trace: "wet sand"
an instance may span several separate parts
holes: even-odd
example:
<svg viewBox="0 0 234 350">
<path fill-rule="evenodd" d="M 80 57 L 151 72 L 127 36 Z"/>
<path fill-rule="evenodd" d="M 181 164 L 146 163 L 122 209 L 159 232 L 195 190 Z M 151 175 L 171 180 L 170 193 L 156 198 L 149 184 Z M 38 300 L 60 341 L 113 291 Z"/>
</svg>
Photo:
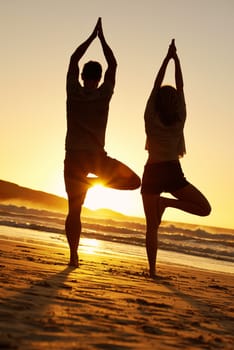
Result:
<svg viewBox="0 0 234 350">
<path fill-rule="evenodd" d="M 75 349 L 131 350 L 140 349 L 233 349 L 234 309 L 234 283 L 233 274 L 214 272 L 168 264 L 159 264 L 158 270 L 160 278 L 154 281 L 147 276 L 147 259 L 129 259 L 124 256 L 80 253 L 81 263 L 78 269 L 67 268 L 68 249 L 58 245 L 52 246 L 1 239 L 0 247 L 0 349 L 36 350 L 43 349 Z"/>
</svg>

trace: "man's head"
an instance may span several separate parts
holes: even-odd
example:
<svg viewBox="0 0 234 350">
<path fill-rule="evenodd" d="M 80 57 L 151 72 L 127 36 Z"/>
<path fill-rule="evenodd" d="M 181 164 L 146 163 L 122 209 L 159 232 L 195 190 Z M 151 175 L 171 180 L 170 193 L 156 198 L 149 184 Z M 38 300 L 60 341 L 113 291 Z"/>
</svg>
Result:
<svg viewBox="0 0 234 350">
<path fill-rule="evenodd" d="M 84 85 L 94 85 L 98 86 L 98 84 L 101 78 L 102 74 L 102 67 L 100 63 L 95 61 L 89 61 L 84 65 L 83 70 L 81 76 L 84 82 Z"/>
</svg>

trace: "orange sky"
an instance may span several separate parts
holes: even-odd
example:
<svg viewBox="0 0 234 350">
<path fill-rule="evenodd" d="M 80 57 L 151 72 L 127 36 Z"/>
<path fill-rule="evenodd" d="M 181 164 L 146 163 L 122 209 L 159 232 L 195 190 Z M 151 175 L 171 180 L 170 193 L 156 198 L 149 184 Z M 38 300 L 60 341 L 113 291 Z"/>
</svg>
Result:
<svg viewBox="0 0 234 350">
<path fill-rule="evenodd" d="M 185 131 L 187 154 L 181 162 L 187 179 L 203 191 L 210 201 L 213 209 L 212 214 L 206 218 L 197 217 L 171 209 L 166 211 L 164 219 L 233 228 L 234 188 L 234 169 L 233 132 L 234 128 L 233 85 L 233 64 L 234 60 L 233 29 L 234 2 L 230 0 L 199 0 L 195 1 L 179 0 L 162 0 L 130 1 L 120 0 L 116 2 L 104 0 L 97 1 L 53 0 L 25 0 L 17 1 L 9 0 L 0 3 L 1 43 L 1 103 L 0 108 L 1 124 L 0 135 L 1 157 L 1 179 L 14 182 L 21 185 L 65 196 L 63 177 L 64 142 L 66 130 L 65 91 L 65 78 L 69 59 L 72 52 L 90 34 L 99 15 L 103 18 L 104 33 L 116 56 L 118 65 L 116 88 L 111 102 L 106 141 L 106 149 L 111 156 L 125 162 L 141 176 L 147 155 L 144 149 L 145 138 L 143 116 L 145 104 L 152 87 L 155 75 L 164 57 L 171 39 L 175 38 L 183 70 L 188 117 Z M 85 204 L 94 207 L 103 206 L 132 215 L 144 216 L 139 190 L 131 192 L 124 192 L 95 189 L 88 196 Z M 83 61 L 93 58 L 100 60 L 104 64 L 101 48 L 97 40 L 89 50 Z M 174 83 L 171 66 L 170 67 L 165 83 Z"/>
</svg>

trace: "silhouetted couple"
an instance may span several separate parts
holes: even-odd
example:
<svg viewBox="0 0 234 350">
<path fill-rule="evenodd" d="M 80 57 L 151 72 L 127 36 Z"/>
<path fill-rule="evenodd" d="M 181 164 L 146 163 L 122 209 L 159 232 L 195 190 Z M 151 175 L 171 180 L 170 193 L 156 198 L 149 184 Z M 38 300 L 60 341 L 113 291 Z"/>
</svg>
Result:
<svg viewBox="0 0 234 350">
<path fill-rule="evenodd" d="M 117 64 L 115 57 L 104 36 L 100 17 L 92 33 L 75 51 L 71 57 L 67 75 L 67 118 L 66 153 L 64 164 L 64 175 L 69 207 L 65 226 L 67 238 L 70 249 L 70 258 L 69 265 L 75 267 L 79 266 L 78 249 L 81 231 L 81 211 L 87 191 L 99 179 L 104 186 L 121 190 L 133 190 L 141 187 L 141 179 L 128 167 L 119 161 L 108 156 L 105 150 L 105 135 L 110 101 L 114 90 Z M 146 244 L 151 278 L 156 276 L 157 234 L 162 215 L 166 207 L 174 207 L 190 213 L 203 216 L 209 214 L 210 206 L 205 197 L 185 179 L 178 159 L 185 153 L 183 130 L 186 115 L 181 68 L 173 40 L 157 76 L 145 110 L 145 127 L 147 138 L 147 148 L 149 155 L 144 171 L 141 190 L 146 219 Z M 108 65 L 104 75 L 103 83 L 99 86 L 102 74 L 102 68 L 99 62 L 90 61 L 84 65 L 81 75 L 82 85 L 79 80 L 79 68 L 78 63 L 96 37 L 100 40 L 101 46 Z M 169 59 L 175 60 L 175 72 L 176 88 L 169 86 L 161 86 Z M 161 196 L 161 192 L 169 192 L 176 198 L 172 199 Z M 97 177 L 89 177 L 90 173 Z"/>
</svg>

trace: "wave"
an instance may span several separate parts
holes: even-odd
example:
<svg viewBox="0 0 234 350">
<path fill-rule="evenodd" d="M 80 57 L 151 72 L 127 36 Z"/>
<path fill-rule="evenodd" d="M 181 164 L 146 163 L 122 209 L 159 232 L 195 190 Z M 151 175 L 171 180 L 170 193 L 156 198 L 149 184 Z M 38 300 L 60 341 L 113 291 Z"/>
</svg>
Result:
<svg viewBox="0 0 234 350">
<path fill-rule="evenodd" d="M 168 223 L 163 223 L 159 229 L 159 248 L 164 250 L 173 251 L 181 253 L 227 261 L 234 262 L 234 231 L 220 228 L 210 229 L 206 227 L 200 227 L 189 225 L 183 225 Z M 84 217 L 82 221 L 82 233 L 83 237 L 128 244 L 139 246 L 145 246 L 145 224 L 137 222 L 122 221 L 110 219 L 98 219 Z M 8 206 L 0 205 L 0 225 L 16 227 L 34 230 L 61 234 L 65 234 L 64 227 L 65 219 L 65 215 L 60 213 L 34 209 L 30 209 L 23 207 Z"/>
</svg>

